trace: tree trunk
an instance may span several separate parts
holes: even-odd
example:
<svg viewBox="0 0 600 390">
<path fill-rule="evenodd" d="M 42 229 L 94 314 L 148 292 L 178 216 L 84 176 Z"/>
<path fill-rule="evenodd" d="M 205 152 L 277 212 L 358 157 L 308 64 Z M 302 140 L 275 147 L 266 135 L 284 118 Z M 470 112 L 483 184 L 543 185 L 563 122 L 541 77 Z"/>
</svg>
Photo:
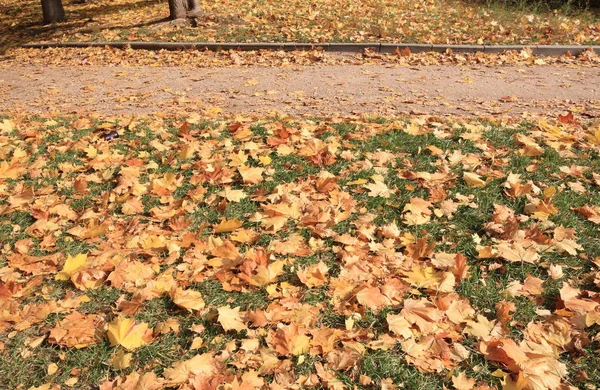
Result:
<svg viewBox="0 0 600 390">
<path fill-rule="evenodd" d="M 187 14 L 192 16 L 194 15 L 198 15 L 203 12 L 199 3 L 199 0 L 188 0 L 187 3 Z"/>
<path fill-rule="evenodd" d="M 185 19 L 186 17 L 188 3 L 186 2 L 189 0 L 168 0 L 170 13 L 169 19 L 174 20 L 181 19 Z"/>
<path fill-rule="evenodd" d="M 43 20 L 44 24 L 50 24 L 57 23 L 65 21 L 65 12 L 61 0 L 41 0 L 42 6 L 43 16 Z"/>
</svg>

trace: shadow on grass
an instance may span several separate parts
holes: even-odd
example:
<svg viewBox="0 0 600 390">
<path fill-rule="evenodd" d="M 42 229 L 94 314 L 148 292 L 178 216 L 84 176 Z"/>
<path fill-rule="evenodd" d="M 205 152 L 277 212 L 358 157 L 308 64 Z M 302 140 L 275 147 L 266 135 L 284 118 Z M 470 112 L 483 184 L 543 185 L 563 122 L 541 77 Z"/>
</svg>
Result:
<svg viewBox="0 0 600 390">
<path fill-rule="evenodd" d="M 136 9 L 158 4 L 162 4 L 168 10 L 168 2 L 158 0 L 139 0 L 124 4 L 120 3 L 112 4 L 103 2 L 79 4 L 69 0 L 63 0 L 67 19 L 67 22 L 50 25 L 43 25 L 41 7 L 37 2 L 29 2 L 0 5 L 0 55 L 4 54 L 8 49 L 23 44 L 47 39 L 57 32 L 63 31 L 67 34 L 72 34 L 82 29 L 94 22 L 94 18 L 110 15 L 129 10 Z M 119 30 L 123 29 L 145 27 L 164 22 L 165 18 L 124 26 L 102 26 L 102 29 Z"/>
</svg>

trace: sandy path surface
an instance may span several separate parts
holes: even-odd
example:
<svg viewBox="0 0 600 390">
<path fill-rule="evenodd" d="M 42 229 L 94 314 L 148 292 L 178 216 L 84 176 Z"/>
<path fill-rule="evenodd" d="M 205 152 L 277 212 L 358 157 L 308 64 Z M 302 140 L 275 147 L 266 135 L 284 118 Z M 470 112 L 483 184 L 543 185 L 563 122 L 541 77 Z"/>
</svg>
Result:
<svg viewBox="0 0 600 390">
<path fill-rule="evenodd" d="M 274 110 L 291 115 L 321 115 L 368 113 L 384 115 L 415 113 L 470 116 L 533 113 L 550 114 L 571 110 L 589 117 L 600 117 L 600 69 L 589 67 L 544 66 L 526 67 L 468 67 L 446 66 L 409 67 L 374 65 L 336 66 L 229 68 L 112 67 L 40 67 L 0 68 L 0 112 L 21 111 L 36 113 L 55 111 L 66 113 L 93 111 L 104 114 L 149 114 L 159 112 L 199 112 L 219 107 L 223 113 L 266 114 Z"/>
</svg>

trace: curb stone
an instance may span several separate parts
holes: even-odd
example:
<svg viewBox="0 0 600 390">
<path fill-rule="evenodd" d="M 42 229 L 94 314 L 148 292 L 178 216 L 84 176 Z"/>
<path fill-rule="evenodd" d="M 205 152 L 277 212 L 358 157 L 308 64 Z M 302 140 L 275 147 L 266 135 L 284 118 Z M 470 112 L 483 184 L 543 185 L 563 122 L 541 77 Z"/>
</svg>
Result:
<svg viewBox="0 0 600 390">
<path fill-rule="evenodd" d="M 413 53 L 434 52 L 445 52 L 449 50 L 458 53 L 499 53 L 510 50 L 519 51 L 528 48 L 532 49 L 533 54 L 543 56 L 559 56 L 569 53 L 576 55 L 585 50 L 591 50 L 600 55 L 600 46 L 552 45 L 461 45 L 380 43 L 231 43 L 227 42 L 221 43 L 193 42 L 51 42 L 49 43 L 33 43 L 20 45 L 24 48 L 77 48 L 100 47 L 110 47 L 122 49 L 128 47 L 139 50 L 207 50 L 211 51 L 228 50 L 240 50 L 244 51 L 255 50 L 306 50 L 319 49 L 330 52 L 360 53 L 367 49 L 380 53 L 390 53 L 407 48 Z"/>
</svg>

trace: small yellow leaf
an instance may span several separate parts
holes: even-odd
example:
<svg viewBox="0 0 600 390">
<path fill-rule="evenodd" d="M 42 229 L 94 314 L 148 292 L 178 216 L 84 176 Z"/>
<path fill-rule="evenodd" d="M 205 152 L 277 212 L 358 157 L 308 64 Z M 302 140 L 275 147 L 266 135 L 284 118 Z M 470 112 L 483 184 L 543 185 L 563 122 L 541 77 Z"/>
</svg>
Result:
<svg viewBox="0 0 600 390">
<path fill-rule="evenodd" d="M 225 219 L 223 219 L 219 224 L 214 226 L 214 233 L 217 233 L 232 232 L 236 230 L 242 226 L 243 222 L 236 219 L 229 220 Z"/>
<path fill-rule="evenodd" d="M 470 172 L 464 172 L 463 177 L 463 178 L 469 187 L 480 187 L 485 186 L 486 182 L 482 180 L 480 176 L 474 173 Z"/>
<path fill-rule="evenodd" d="M 230 188 L 232 187 L 228 187 L 218 193 L 221 196 L 232 202 L 239 202 L 243 199 L 247 197 L 247 194 L 242 190 L 238 190 Z"/>
<path fill-rule="evenodd" d="M 368 181 L 365 179 L 356 179 L 358 180 L 351 181 L 345 184 L 348 185 L 359 185 L 366 184 Z"/>
<path fill-rule="evenodd" d="M 557 190 L 555 186 L 550 186 L 543 189 L 543 199 L 546 200 L 551 198 L 556 194 Z"/>
<path fill-rule="evenodd" d="M 203 339 L 200 337 L 195 337 L 192 342 L 189 349 L 192 350 L 198 349 L 202 347 L 203 345 Z"/>
<path fill-rule="evenodd" d="M 256 184 L 264 180 L 262 176 L 264 169 L 259 167 L 249 167 L 244 165 L 239 167 L 238 170 L 243 179 L 244 184 Z"/>
<path fill-rule="evenodd" d="M 111 361 L 111 365 L 114 369 L 121 370 L 129 368 L 131 366 L 132 354 L 130 353 L 125 353 L 125 351 L 121 349 L 112 357 Z"/>
<path fill-rule="evenodd" d="M 53 375 L 57 372 L 59 367 L 58 366 L 56 363 L 52 363 L 48 365 L 47 370 L 47 374 L 49 375 Z"/>
<path fill-rule="evenodd" d="M 87 254 L 77 254 L 74 258 L 69 255 L 60 273 L 55 276 L 55 280 L 61 280 L 65 281 L 70 279 L 73 274 L 86 265 L 87 261 Z"/>
<path fill-rule="evenodd" d="M 272 160 L 269 156 L 259 156 L 258 158 L 261 165 L 266 166 L 270 164 L 271 164 Z"/>
</svg>

